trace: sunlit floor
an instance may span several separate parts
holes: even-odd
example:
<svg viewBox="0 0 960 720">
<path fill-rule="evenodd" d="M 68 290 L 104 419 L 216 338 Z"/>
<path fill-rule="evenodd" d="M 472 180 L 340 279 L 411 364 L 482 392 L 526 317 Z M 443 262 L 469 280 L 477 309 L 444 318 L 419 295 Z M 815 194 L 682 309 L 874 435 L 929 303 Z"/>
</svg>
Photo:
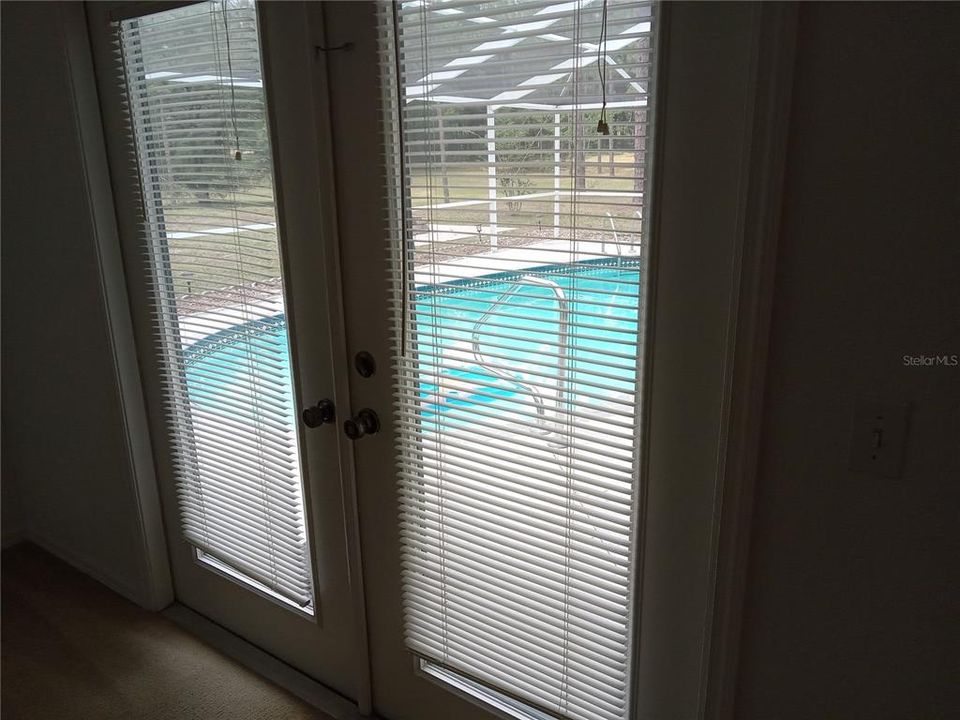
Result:
<svg viewBox="0 0 960 720">
<path fill-rule="evenodd" d="M 29 543 L 2 552 L 2 710 L 4 720 L 60 720 L 67 718 L 98 720 L 175 720 L 181 718 L 247 720 L 273 719 L 296 720 L 329 720 L 326 716 L 212 649 L 162 616 L 144 610 Z"/>
</svg>

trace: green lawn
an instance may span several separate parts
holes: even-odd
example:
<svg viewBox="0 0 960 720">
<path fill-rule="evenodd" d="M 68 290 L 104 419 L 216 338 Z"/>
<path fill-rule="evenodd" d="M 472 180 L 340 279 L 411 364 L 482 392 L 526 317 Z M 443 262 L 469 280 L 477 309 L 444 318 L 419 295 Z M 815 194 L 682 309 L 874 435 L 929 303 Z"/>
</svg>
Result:
<svg viewBox="0 0 960 720">
<path fill-rule="evenodd" d="M 414 215 L 425 222 L 428 214 L 433 223 L 487 224 L 489 205 L 480 205 L 417 211 L 418 206 L 436 205 L 448 202 L 442 176 L 434 167 L 431 177 L 422 169 L 412 172 L 411 193 Z M 588 196 L 577 203 L 577 227 L 599 231 L 611 229 L 607 212 L 613 216 L 618 231 L 638 233 L 641 225 L 635 211 L 640 207 L 638 199 L 627 197 L 598 198 Z M 617 153 L 611 168 L 608 153 L 588 155 L 585 162 L 587 190 L 615 191 L 634 191 L 634 153 Z M 499 201 L 497 208 L 499 225 L 526 228 L 533 232 L 542 226 L 552 226 L 554 219 L 554 201 L 552 197 L 525 200 Z M 478 162 L 473 166 L 451 168 L 446 177 L 450 202 L 488 199 L 488 170 L 486 164 Z M 498 198 L 554 190 L 553 168 L 528 170 L 515 174 L 506 171 L 498 176 Z M 574 209 L 568 199 L 560 203 L 560 224 L 562 228 L 570 228 Z M 560 189 L 569 190 L 574 184 L 568 162 L 560 167 Z M 504 178 L 519 178 L 522 187 L 503 184 Z"/>
<path fill-rule="evenodd" d="M 171 238 L 168 242 L 175 291 L 177 295 L 199 293 L 237 284 L 266 281 L 280 276 L 280 261 L 274 231 L 242 232 L 239 238 L 217 242 L 217 236 L 198 238 Z M 179 198 L 166 202 L 165 224 L 169 232 L 195 232 L 221 227 L 275 222 L 274 207 L 269 187 L 252 188 L 240 198 L 211 196 L 202 200 Z M 417 207 L 445 202 L 442 176 L 435 173 L 429 178 L 424 170 L 412 173 L 411 191 L 414 216 L 420 222 L 484 225 L 489 221 L 488 204 L 426 211 Z M 590 236 L 610 231 L 609 212 L 620 234 L 640 233 L 639 200 L 629 197 L 585 197 L 578 201 L 576 223 L 579 232 Z M 554 200 L 552 196 L 543 198 L 500 200 L 498 204 L 498 226 L 513 228 L 509 234 L 521 243 L 523 237 L 551 237 L 554 218 Z M 586 190 L 634 191 L 634 153 L 616 153 L 611 169 L 609 154 L 586 156 Z M 450 202 L 488 199 L 487 165 L 479 162 L 472 166 L 452 168 L 446 177 Z M 519 174 L 502 173 L 500 177 L 518 178 L 521 186 L 498 184 L 498 198 L 554 190 L 553 168 Z M 568 232 L 573 222 L 573 206 L 567 197 L 560 202 L 560 226 Z M 560 188 L 570 190 L 573 182 L 570 165 L 561 166 Z"/>
</svg>

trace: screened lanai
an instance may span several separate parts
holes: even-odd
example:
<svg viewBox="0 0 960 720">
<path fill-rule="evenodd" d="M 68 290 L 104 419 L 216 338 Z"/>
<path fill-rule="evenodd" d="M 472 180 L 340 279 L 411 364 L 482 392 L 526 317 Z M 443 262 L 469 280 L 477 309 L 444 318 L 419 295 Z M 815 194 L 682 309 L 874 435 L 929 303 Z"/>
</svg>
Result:
<svg viewBox="0 0 960 720">
<path fill-rule="evenodd" d="M 397 57 L 391 92 L 397 92 L 405 129 L 402 163 L 409 185 L 407 224 L 411 227 L 417 266 L 455 264 L 457 255 L 497 255 L 496 268 L 503 271 L 504 251 L 513 248 L 517 264 L 552 260 L 543 252 L 581 245 L 578 255 L 637 255 L 640 243 L 651 43 L 651 6 L 640 4 L 584 0 L 547 5 L 526 3 L 416 2 L 402 3 L 398 15 L 400 44 L 424 51 Z M 477 275 L 488 269 L 482 258 L 475 256 Z M 597 127 L 603 113 L 609 134 Z"/>
<path fill-rule="evenodd" d="M 556 259 L 550 252 L 577 246 L 577 255 L 632 255 L 639 254 L 646 150 L 652 8 L 644 3 L 588 0 L 555 3 L 454 0 L 415 0 L 398 5 L 393 26 L 384 28 L 384 53 L 384 98 L 390 121 L 403 128 L 402 155 L 394 148 L 406 186 L 404 222 L 417 267 L 457 264 L 462 256 L 474 257 L 475 271 L 463 267 L 453 275 L 481 275 L 508 262 L 517 266 Z M 276 227 L 272 195 L 264 190 L 271 170 L 260 71 L 249 52 L 256 31 L 239 4 L 235 14 L 227 1 L 232 50 L 227 52 L 227 28 L 217 23 L 197 23 L 196 32 L 213 38 L 219 48 L 213 62 L 172 55 L 162 26 L 146 25 L 136 34 L 144 49 L 137 79 L 147 92 L 175 108 L 177 123 L 210 144 L 187 167 L 170 154 L 162 155 L 150 166 L 166 197 L 165 226 L 173 286 L 182 313 L 229 301 L 229 287 L 241 284 L 270 297 L 278 292 L 279 263 L 275 248 Z M 213 276 L 197 253 L 214 236 L 234 236 L 248 251 L 260 253 L 260 265 L 247 265 L 234 284 Z M 222 188 L 196 179 L 231 159 L 238 147 L 243 161 L 224 166 L 237 176 L 240 194 L 237 218 L 220 211 Z M 147 142 L 170 123 L 165 117 L 144 116 Z M 227 103 L 231 122 L 208 120 L 209 103 Z M 597 130 L 603 112 L 610 134 Z M 497 252 L 495 264 L 476 256 Z M 419 47 L 415 53 L 397 49 Z"/>
</svg>

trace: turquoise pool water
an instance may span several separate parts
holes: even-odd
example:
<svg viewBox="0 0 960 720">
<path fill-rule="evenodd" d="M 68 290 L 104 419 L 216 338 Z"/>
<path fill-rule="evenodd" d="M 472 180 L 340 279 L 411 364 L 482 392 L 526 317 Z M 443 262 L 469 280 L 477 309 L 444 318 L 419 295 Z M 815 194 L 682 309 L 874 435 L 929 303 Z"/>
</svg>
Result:
<svg viewBox="0 0 960 720">
<path fill-rule="evenodd" d="M 547 406 L 558 403 L 558 367 L 566 368 L 562 399 L 588 407 L 631 398 L 635 390 L 640 270 L 635 261 L 562 267 L 526 271 L 548 282 L 528 282 L 519 276 L 478 278 L 457 286 L 419 286 L 414 294 L 416 331 L 413 350 L 417 358 L 418 393 L 424 423 L 463 422 L 462 410 L 486 406 L 507 412 L 529 410 L 532 392 Z M 192 404 L 216 412 L 228 409 L 234 417 L 256 414 L 256 388 L 271 385 L 270 400 L 292 420 L 297 414 L 291 403 L 290 372 L 284 315 L 279 315 L 224 330 L 200 341 L 185 352 L 187 385 Z M 483 317 L 495 305 L 496 316 Z"/>
</svg>

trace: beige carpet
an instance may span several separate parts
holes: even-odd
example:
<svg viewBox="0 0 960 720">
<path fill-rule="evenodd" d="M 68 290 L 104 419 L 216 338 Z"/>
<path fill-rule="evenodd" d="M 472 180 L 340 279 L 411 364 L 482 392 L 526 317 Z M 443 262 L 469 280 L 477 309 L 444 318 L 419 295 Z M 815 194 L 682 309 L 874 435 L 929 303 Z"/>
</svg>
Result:
<svg viewBox="0 0 960 720">
<path fill-rule="evenodd" d="M 1 710 L 3 720 L 176 720 L 183 718 L 237 720 L 328 720 L 324 715 L 207 646 L 158 614 L 147 612 L 32 545 L 23 544 L 2 552 L 2 685 Z"/>
</svg>

